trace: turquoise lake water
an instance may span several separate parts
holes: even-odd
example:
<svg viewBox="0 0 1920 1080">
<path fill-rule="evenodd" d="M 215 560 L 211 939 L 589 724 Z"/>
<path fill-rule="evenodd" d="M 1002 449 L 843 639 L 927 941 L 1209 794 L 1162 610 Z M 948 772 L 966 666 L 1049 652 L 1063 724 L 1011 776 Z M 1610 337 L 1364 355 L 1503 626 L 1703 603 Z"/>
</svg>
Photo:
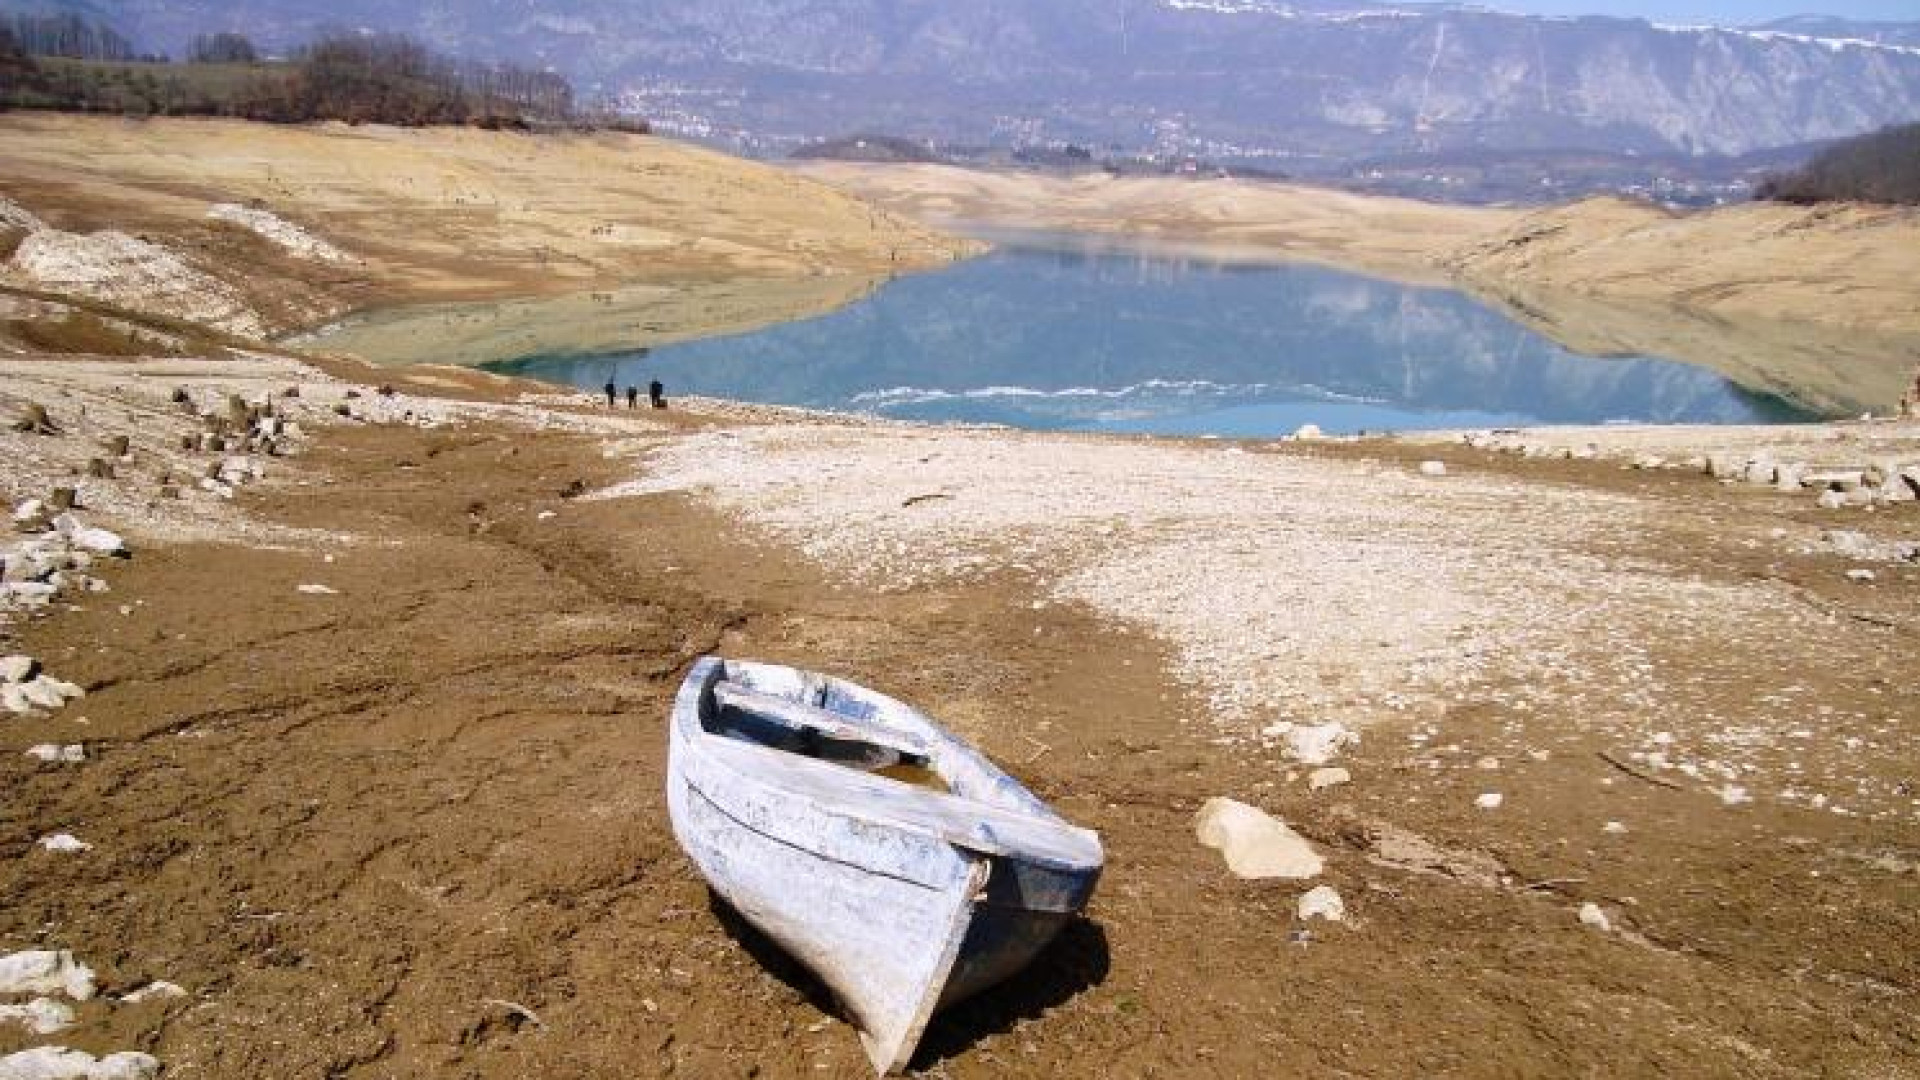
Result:
<svg viewBox="0 0 1920 1080">
<path fill-rule="evenodd" d="M 993 422 L 1022 428 L 1258 437 L 1286 433 L 1310 422 L 1329 432 L 1562 423 L 1768 423 L 1811 418 L 1780 400 L 1751 393 L 1710 371 L 1656 358 L 1593 358 L 1574 354 L 1457 290 L 1414 287 L 1308 266 L 1231 264 L 1154 253 L 1077 246 L 1059 237 L 1000 237 L 994 252 L 943 271 L 897 278 L 868 299 L 832 314 L 729 337 L 594 356 L 533 356 L 488 365 L 489 369 L 597 390 L 611 379 L 623 389 L 660 379 L 670 395 L 690 393 L 932 421 Z"/>
</svg>

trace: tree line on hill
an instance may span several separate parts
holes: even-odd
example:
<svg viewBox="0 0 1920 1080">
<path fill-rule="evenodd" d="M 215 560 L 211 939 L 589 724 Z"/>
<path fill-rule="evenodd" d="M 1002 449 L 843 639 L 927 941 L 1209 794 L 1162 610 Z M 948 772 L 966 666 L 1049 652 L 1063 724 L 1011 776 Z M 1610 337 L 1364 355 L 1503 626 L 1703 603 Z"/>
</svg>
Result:
<svg viewBox="0 0 1920 1080">
<path fill-rule="evenodd" d="M 1855 201 L 1920 206 L 1920 122 L 1887 127 L 1877 132 L 1840 141 L 1822 151 L 1800 169 L 1767 177 L 1756 189 L 1756 198 L 1804 205 L 1830 201 Z"/>
<path fill-rule="evenodd" d="M 282 122 L 332 120 L 410 125 L 469 124 L 492 128 L 605 127 L 645 133 L 645 123 L 578 106 L 570 83 L 560 74 L 507 63 L 485 63 L 448 58 L 403 35 L 327 32 L 281 59 L 265 59 L 249 38 L 232 32 L 201 35 L 191 40 L 186 63 L 170 63 L 165 57 L 137 55 L 131 43 L 112 29 L 69 16 L 20 16 L 0 25 L 0 106 L 133 115 L 211 116 Z"/>
</svg>

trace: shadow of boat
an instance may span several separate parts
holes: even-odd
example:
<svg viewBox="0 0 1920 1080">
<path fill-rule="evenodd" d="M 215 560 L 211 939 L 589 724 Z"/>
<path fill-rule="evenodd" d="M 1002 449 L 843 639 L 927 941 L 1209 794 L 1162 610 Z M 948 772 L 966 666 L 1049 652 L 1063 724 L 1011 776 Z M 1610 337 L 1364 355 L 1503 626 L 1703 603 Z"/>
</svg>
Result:
<svg viewBox="0 0 1920 1080">
<path fill-rule="evenodd" d="M 1104 929 L 1082 916 L 1071 920 L 1019 975 L 933 1015 L 910 1066 L 919 1071 L 961 1054 L 984 1038 L 1009 1031 L 1020 1022 L 1035 1019 L 1105 980 L 1111 966 L 1108 942 Z M 847 1019 L 827 985 L 748 921 L 716 891 L 708 890 L 709 908 L 726 933 L 764 969 L 821 1012 Z"/>
</svg>

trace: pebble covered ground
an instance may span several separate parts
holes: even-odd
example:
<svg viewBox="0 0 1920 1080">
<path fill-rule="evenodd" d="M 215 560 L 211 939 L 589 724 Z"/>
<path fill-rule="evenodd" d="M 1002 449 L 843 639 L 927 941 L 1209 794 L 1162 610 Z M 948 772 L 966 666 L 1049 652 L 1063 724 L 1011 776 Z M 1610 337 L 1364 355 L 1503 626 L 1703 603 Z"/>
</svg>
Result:
<svg viewBox="0 0 1920 1080">
<path fill-rule="evenodd" d="M 1896 636 L 1912 632 L 1910 610 L 1895 615 L 1896 641 L 1867 645 L 1889 628 L 1844 617 L 1789 578 L 1750 573 L 1711 552 L 1729 546 L 1745 560 L 1807 565 L 1847 559 L 1832 581 L 1863 595 L 1884 577 L 1910 587 L 1920 578 L 1910 502 L 1871 522 L 1877 540 L 1853 527 L 1866 512 L 1827 514 L 1832 526 L 1722 519 L 1726 493 L 1697 467 L 1678 495 L 1533 480 L 1485 468 L 1426 469 L 1403 453 L 1306 456 L 1283 446 L 1173 445 L 976 430 L 824 427 L 795 424 L 710 431 L 643 451 L 641 478 L 600 493 L 603 498 L 673 490 L 697 491 L 850 580 L 886 590 L 1011 573 L 1030 582 L 1034 606 L 1078 602 L 1174 644 L 1177 675 L 1211 707 L 1181 722 L 1208 725 L 1221 740 L 1251 743 L 1268 724 L 1337 721 L 1362 732 L 1386 720 L 1410 725 L 1415 747 L 1445 746 L 1435 721 L 1464 700 L 1488 700 L 1513 710 L 1503 751 L 1522 754 L 1552 749 L 1529 734 L 1526 715 L 1577 716 L 1585 729 L 1606 732 L 1632 761 L 1734 800 L 1761 797 L 1920 821 L 1920 800 L 1904 778 L 1857 775 L 1858 750 L 1893 756 L 1919 710 Z M 1807 702 L 1801 676 L 1839 667 L 1878 681 L 1848 705 Z M 1654 643 L 1695 643 L 1685 665 L 1651 655 Z M 1647 540 L 1669 536 L 1682 545 L 1680 567 Z M 1913 425 L 1886 425 L 1889 443 L 1913 447 Z M 1769 677 L 1755 681 L 1740 671 L 1758 662 Z"/>
<path fill-rule="evenodd" d="M 1920 864 L 1912 768 L 1915 504 L 1880 501 L 1824 506 L 1800 492 L 1634 461 L 1643 447 L 1529 455 L 1453 439 L 1170 443 L 895 425 L 701 401 L 633 414 L 457 373 L 410 372 L 396 389 L 264 355 L 228 361 L 6 363 L 0 414 L 49 421 L 6 433 L 9 574 L 55 590 L 0 628 L 7 780 L 22 797 L 0 811 L 0 975 L 0 1061 L 31 1077 L 251 1076 L 265 1059 L 287 1074 L 665 1072 L 859 1075 L 865 1063 L 845 1026 L 716 907 L 664 833 L 657 717 L 688 658 L 715 649 L 825 666 L 925 704 L 1106 840 L 1113 859 L 1093 909 L 1028 981 L 937 1024 L 926 1066 L 936 1076 L 1055 1075 L 1095 1059 L 1122 1076 L 1330 1070 L 1369 1075 L 1486 1074 L 1501 1060 L 1784 1077 L 1836 1059 L 1816 1033 L 1845 1029 L 1864 1068 L 1897 1061 L 1919 1034 L 1893 1011 L 1910 990 L 1897 956 L 1916 931 L 1898 903 Z M 1694 429 L 1683 455 L 1756 454 L 1751 432 Z M 1886 454 L 1920 433 L 1885 424 Z"/>
</svg>

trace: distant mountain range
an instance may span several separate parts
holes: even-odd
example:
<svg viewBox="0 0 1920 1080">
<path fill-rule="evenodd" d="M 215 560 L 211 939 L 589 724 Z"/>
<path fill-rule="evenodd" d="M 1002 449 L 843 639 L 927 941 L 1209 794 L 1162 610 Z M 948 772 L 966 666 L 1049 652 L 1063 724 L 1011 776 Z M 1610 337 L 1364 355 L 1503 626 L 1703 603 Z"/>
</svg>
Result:
<svg viewBox="0 0 1920 1080">
<path fill-rule="evenodd" d="M 590 93 L 614 95 L 665 128 L 772 154 L 823 137 L 865 130 L 952 142 L 1055 142 L 1273 162 L 1273 168 L 1309 172 L 1327 161 L 1468 150 L 1730 155 L 1845 136 L 1920 116 L 1920 24 L 1860 23 L 1812 15 L 1744 29 L 1676 27 L 1608 17 L 1552 18 L 1515 15 L 1462 5 L 1240 0 L 423 0 L 38 0 L 102 17 L 145 46 L 175 51 L 195 33 L 234 29 L 270 47 L 299 41 L 321 26 L 401 30 L 450 53 L 551 64 Z"/>
</svg>

